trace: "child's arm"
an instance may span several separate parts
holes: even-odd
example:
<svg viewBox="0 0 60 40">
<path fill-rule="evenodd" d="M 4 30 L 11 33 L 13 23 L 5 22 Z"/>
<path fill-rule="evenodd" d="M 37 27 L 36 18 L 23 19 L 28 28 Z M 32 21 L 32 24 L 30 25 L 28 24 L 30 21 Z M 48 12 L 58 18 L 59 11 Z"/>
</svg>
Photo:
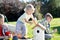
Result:
<svg viewBox="0 0 60 40">
<path fill-rule="evenodd" d="M 9 27 L 5 24 L 3 24 L 3 30 L 2 30 L 4 37 L 5 35 L 6 37 L 5 32 L 7 32 L 8 29 L 6 28 Z"/>
<path fill-rule="evenodd" d="M 46 27 L 39 23 L 39 24 L 36 25 L 39 26 L 41 29 L 46 30 Z"/>
<path fill-rule="evenodd" d="M 35 21 L 33 17 L 32 19 L 33 22 L 36 26 L 37 22 L 36 19 Z"/>
<path fill-rule="evenodd" d="M 36 26 L 38 24 L 37 20 L 34 20 L 36 19 L 32 16 L 34 15 L 31 15 L 32 21 Z"/>
<path fill-rule="evenodd" d="M 9 25 L 5 24 L 3 26 L 3 35 L 6 36 L 10 36 L 10 31 L 8 30 L 8 26 Z"/>
<path fill-rule="evenodd" d="M 33 22 L 35 25 L 40 27 L 41 29 L 46 30 L 46 27 L 39 23 L 38 25 L 37 19 L 36 21 L 33 17 L 33 14 L 31 17 Z"/>
<path fill-rule="evenodd" d="M 35 25 L 32 29 L 33 29 L 38 26 L 39 27 L 44 30 L 46 30 L 46 27 L 41 24 L 39 24 Z"/>
<path fill-rule="evenodd" d="M 24 19 L 26 23 L 28 23 L 32 24 L 32 22 L 28 21 L 25 19 Z"/>
</svg>

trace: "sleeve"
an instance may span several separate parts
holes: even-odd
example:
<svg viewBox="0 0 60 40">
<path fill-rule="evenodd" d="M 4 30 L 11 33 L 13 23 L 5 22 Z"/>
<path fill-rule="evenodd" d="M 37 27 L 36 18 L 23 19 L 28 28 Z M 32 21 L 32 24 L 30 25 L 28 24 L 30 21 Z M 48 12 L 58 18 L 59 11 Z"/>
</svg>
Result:
<svg viewBox="0 0 60 40">
<path fill-rule="evenodd" d="M 4 29 L 5 31 L 4 27 L 2 31 L 4 36 L 5 36 L 5 33 Z"/>
<path fill-rule="evenodd" d="M 42 27 L 46 30 L 46 24 L 44 23 L 46 23 L 44 19 L 38 23 L 41 23 Z"/>
<path fill-rule="evenodd" d="M 4 36 L 5 34 L 6 36 L 6 32 L 8 36 L 10 34 L 9 30 L 8 29 L 8 25 L 4 24 L 3 27 L 3 31 L 2 31 Z M 9 33 L 7 33 L 8 31 Z"/>
<path fill-rule="evenodd" d="M 44 26 L 45 22 L 45 19 L 41 19 L 43 20 L 39 20 L 39 24 L 40 22 L 44 27 L 45 25 Z"/>
<path fill-rule="evenodd" d="M 50 34 L 54 33 L 52 32 L 54 31 L 50 31 L 50 24 L 48 24 L 47 27 L 46 32 Z"/>
<path fill-rule="evenodd" d="M 45 32 L 47 33 L 50 33 L 50 24 L 49 26 L 48 22 L 45 21 L 44 26 L 45 24 L 46 30 Z"/>
</svg>

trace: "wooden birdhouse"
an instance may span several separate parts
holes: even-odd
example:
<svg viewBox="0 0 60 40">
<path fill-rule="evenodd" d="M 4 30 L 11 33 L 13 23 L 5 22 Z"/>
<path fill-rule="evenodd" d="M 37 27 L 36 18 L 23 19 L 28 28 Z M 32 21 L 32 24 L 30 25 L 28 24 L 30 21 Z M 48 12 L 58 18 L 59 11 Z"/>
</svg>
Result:
<svg viewBox="0 0 60 40">
<path fill-rule="evenodd" d="M 39 24 L 40 25 L 35 25 L 37 26 L 33 27 L 33 40 L 44 40 L 45 39 L 44 34 L 44 30 L 46 29 L 43 25 Z"/>
</svg>

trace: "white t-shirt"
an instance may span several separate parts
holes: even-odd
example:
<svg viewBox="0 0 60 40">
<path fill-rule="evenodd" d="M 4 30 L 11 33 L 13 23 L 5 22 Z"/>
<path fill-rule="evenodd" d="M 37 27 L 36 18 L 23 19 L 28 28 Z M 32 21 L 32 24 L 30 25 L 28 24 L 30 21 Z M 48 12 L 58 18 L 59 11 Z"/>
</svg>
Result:
<svg viewBox="0 0 60 40">
<path fill-rule="evenodd" d="M 31 18 L 33 18 L 33 17 L 32 13 L 31 15 L 29 15 L 26 13 L 23 14 L 23 15 L 19 17 L 18 21 L 20 21 L 24 23 L 26 23 L 24 19 L 28 20 L 27 21 Z"/>
</svg>

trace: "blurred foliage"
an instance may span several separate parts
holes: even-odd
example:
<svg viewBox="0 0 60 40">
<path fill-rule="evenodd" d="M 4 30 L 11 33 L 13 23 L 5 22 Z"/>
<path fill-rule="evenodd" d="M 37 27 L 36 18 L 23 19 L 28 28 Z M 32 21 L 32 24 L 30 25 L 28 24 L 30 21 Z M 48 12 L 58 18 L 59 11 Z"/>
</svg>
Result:
<svg viewBox="0 0 60 40">
<path fill-rule="evenodd" d="M 55 17 L 60 17 L 60 0 L 36 0 L 34 1 L 25 3 L 17 1 L 16 3 L 0 3 L 0 13 L 1 13 L 7 16 L 8 20 L 11 21 L 15 21 L 24 13 L 24 9 L 27 3 L 28 4 L 30 3 L 33 4 L 36 9 L 35 13 L 34 14 L 35 17 L 37 17 L 37 19 L 41 19 L 43 15 L 44 17 L 44 15 L 49 12 Z"/>
<path fill-rule="evenodd" d="M 41 3 L 40 1 L 35 1 L 35 13 L 34 15 L 39 21 L 42 17 L 42 15 L 40 11 Z"/>
<path fill-rule="evenodd" d="M 54 17 L 54 18 L 59 17 L 60 17 L 60 0 L 51 0 L 52 9 L 50 11 Z"/>
<path fill-rule="evenodd" d="M 40 0 L 41 1 L 41 5 L 42 5 L 40 9 L 41 11 L 40 12 L 44 15 L 49 12 L 50 13 L 52 14 L 54 18 L 56 17 L 60 17 L 60 5 L 59 7 L 60 3 L 60 0 L 48 0 L 50 1 L 44 0 Z M 39 0 L 38 0 L 38 1 L 39 1 Z"/>
<path fill-rule="evenodd" d="M 23 3 L 22 2 L 20 7 L 14 3 L 10 3 L 4 4 L 6 3 L 0 3 L 0 13 L 5 15 L 8 19 L 10 21 L 16 21 L 24 12 L 24 10 L 23 10 L 25 6 L 25 3 L 23 7 Z"/>
<path fill-rule="evenodd" d="M 40 5 L 38 5 L 37 4 L 36 9 L 34 16 L 39 20 L 42 18 L 42 14 L 40 12 Z"/>
</svg>

